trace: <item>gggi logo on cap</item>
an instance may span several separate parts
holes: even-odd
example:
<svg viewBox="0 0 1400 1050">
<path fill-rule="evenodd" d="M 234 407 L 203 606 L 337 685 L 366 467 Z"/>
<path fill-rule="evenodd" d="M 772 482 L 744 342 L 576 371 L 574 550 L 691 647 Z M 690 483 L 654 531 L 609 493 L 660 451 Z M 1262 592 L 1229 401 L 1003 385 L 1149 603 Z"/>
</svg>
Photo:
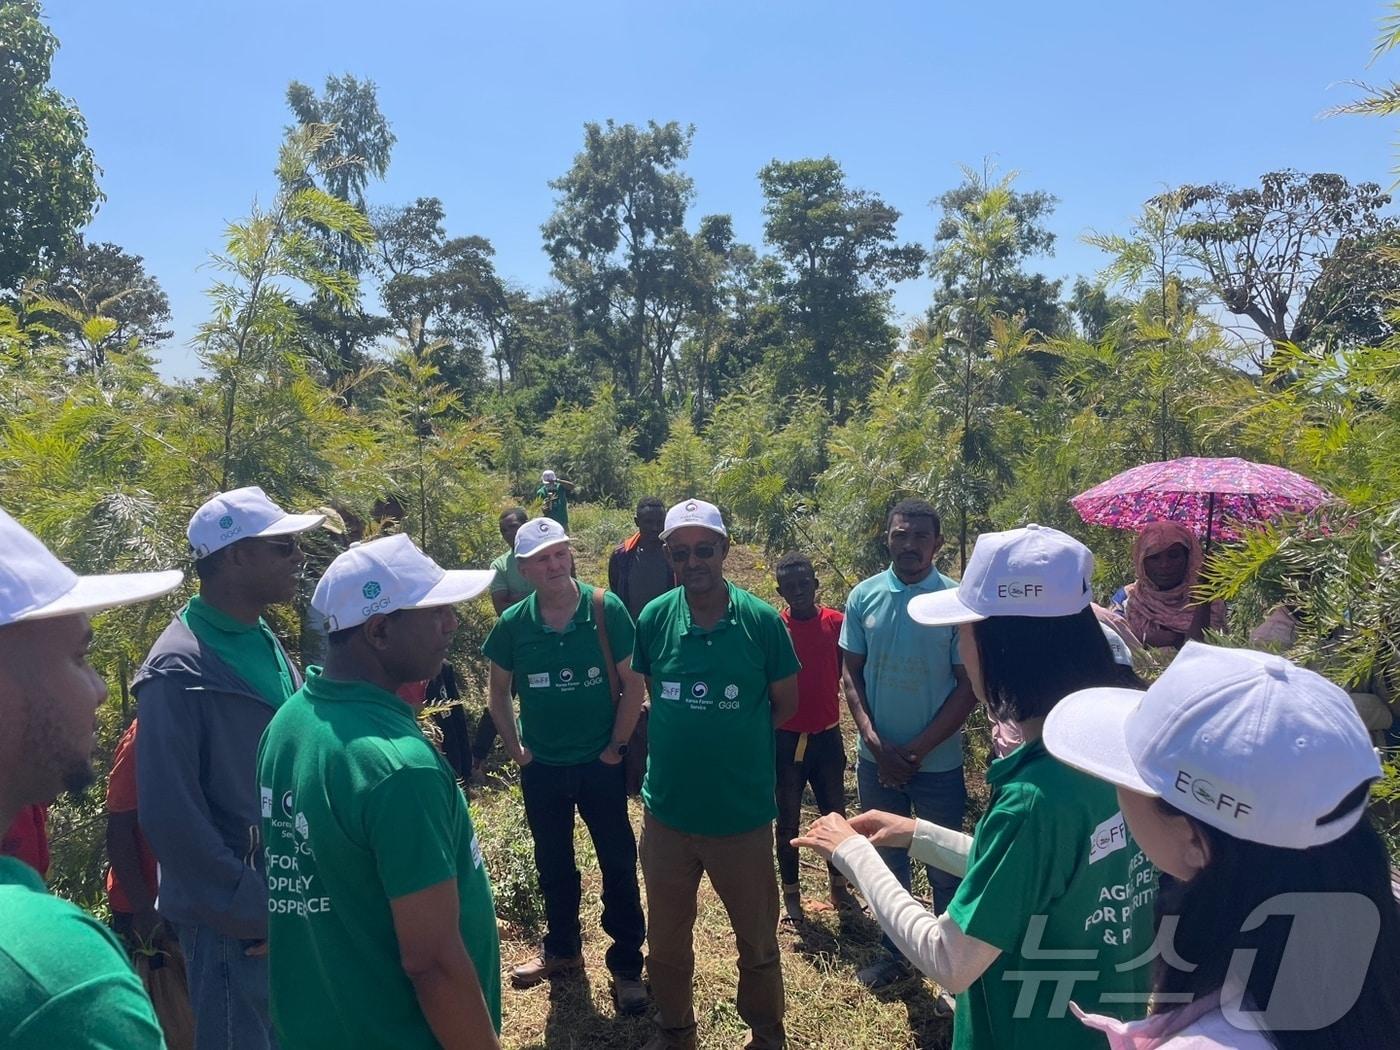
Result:
<svg viewBox="0 0 1400 1050">
<path fill-rule="evenodd" d="M 218 521 L 219 528 L 227 530 L 232 527 L 234 520 L 231 515 L 225 514 Z"/>
<path fill-rule="evenodd" d="M 361 609 L 362 615 L 367 617 L 387 607 L 391 600 L 389 596 L 380 597 L 382 588 L 378 581 L 370 580 L 362 586 L 362 594 L 370 602 Z"/>
</svg>

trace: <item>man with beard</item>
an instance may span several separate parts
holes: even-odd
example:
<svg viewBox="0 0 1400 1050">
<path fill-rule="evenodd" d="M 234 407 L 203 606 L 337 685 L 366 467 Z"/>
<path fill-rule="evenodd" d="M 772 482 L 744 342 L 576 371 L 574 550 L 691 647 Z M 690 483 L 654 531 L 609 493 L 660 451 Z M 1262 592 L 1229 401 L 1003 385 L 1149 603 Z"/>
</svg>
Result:
<svg viewBox="0 0 1400 1050">
<path fill-rule="evenodd" d="M 976 700 L 957 650 L 957 627 L 921 627 L 906 612 L 914 596 L 957 586 L 933 567 L 934 556 L 943 543 L 939 515 L 927 501 L 909 499 L 894 504 L 887 517 L 885 541 L 892 561 L 888 569 L 856 585 L 848 598 L 840 638 L 845 696 L 859 735 L 857 781 L 861 811 L 880 810 L 918 818 L 961 831 L 966 805 L 961 729 Z M 882 956 L 858 972 L 858 979 L 873 990 L 884 987 L 912 973 L 887 936 Z M 934 914 L 942 914 L 957 887 L 958 878 L 929 865 Z M 911 885 L 908 852 L 900 848 L 880 851 L 888 866 L 906 889 Z"/>
<path fill-rule="evenodd" d="M 682 585 L 649 603 L 637 624 L 633 667 L 648 678 L 652 705 L 649 760 L 642 792 L 645 807 L 640 853 L 650 911 L 648 967 L 659 1030 L 645 1050 L 696 1047 L 693 934 L 700 877 L 706 874 L 729 915 L 738 947 L 737 1011 L 750 1028 L 749 1050 L 773 1050 L 785 1046 L 784 993 L 777 936 L 779 897 L 773 862 L 776 776 L 774 726 L 785 723 L 797 709 L 797 660 L 789 634 L 775 608 L 725 579 L 722 568 L 730 545 L 721 515 L 714 505 L 691 498 L 669 509 L 660 536 Z"/>
<path fill-rule="evenodd" d="M 107 685 L 87 661 L 92 639 L 88 613 L 150 599 L 176 588 L 183 576 L 177 572 L 78 577 L 4 511 L 0 509 L 0 725 L 0 826 L 8 826 L 23 806 L 49 801 L 62 791 L 82 791 L 94 780 L 90 761 L 95 740 L 96 712 L 107 696 Z M 34 870 L 15 858 L 0 857 L 0 1044 L 12 1050 L 159 1050 L 165 1046 L 151 1003 L 118 942 L 107 928 L 69 903 L 50 895 Z"/>
<path fill-rule="evenodd" d="M 199 1050 L 265 1050 L 275 1045 L 268 1009 L 267 938 L 267 887 L 258 846 L 260 812 L 254 774 L 258 742 L 277 708 L 301 685 L 301 676 L 262 616 L 269 606 L 293 599 L 303 558 L 296 535 L 322 523 L 323 514 L 288 515 L 255 486 L 218 494 L 194 512 L 187 533 L 201 587 L 157 640 L 133 682 L 141 726 L 137 742 L 138 805 L 143 830 L 160 864 L 157 911 L 176 930 L 185 958 Z"/>
</svg>

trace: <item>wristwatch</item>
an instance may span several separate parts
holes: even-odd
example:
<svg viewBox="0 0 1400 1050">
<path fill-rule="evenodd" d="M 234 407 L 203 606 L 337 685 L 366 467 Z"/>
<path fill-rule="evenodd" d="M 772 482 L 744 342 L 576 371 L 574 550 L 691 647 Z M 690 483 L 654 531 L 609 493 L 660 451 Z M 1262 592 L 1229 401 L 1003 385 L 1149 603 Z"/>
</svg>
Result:
<svg viewBox="0 0 1400 1050">
<path fill-rule="evenodd" d="M 612 746 L 619 757 L 624 757 L 628 754 L 629 746 L 627 742 L 623 741 L 624 742 L 615 742 Z"/>
</svg>

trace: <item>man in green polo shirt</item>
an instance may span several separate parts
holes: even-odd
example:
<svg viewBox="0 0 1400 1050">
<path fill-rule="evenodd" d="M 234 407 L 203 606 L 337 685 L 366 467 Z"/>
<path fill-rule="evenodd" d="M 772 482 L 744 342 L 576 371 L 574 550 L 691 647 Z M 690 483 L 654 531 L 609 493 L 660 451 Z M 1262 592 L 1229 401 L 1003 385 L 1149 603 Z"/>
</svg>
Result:
<svg viewBox="0 0 1400 1050">
<path fill-rule="evenodd" d="M 49 802 L 62 791 L 81 791 L 93 781 L 91 762 L 96 712 L 107 696 L 107 685 L 87 661 L 93 635 L 87 615 L 97 610 L 147 600 L 174 589 L 183 577 L 178 571 L 79 578 L 4 511 L 0 509 L 0 724 L 0 827 L 8 827 L 22 806 Z M 118 941 L 106 927 L 68 902 L 51 895 L 36 872 L 17 858 L 0 856 L 0 1045 L 11 1050 L 162 1050 L 166 1046 L 149 998 Z"/>
<path fill-rule="evenodd" d="M 492 576 L 488 571 L 444 571 L 401 534 L 354 546 L 334 559 L 317 586 L 311 603 L 330 635 L 326 667 L 309 669 L 306 683 L 273 717 L 259 749 L 257 768 L 268 891 L 272 1019 L 283 1046 L 304 1050 L 358 1047 L 496 1050 L 500 1025 L 499 942 L 490 885 L 468 809 L 452 770 L 419 729 L 412 706 L 394 694 L 401 685 L 430 678 L 441 668 L 458 623 L 451 606 L 485 592 Z"/>
<path fill-rule="evenodd" d="M 501 615 L 482 648 L 490 663 L 490 705 L 507 750 L 520 766 L 522 791 L 547 918 L 547 930 L 540 953 L 511 970 L 512 984 L 526 988 L 583 965 L 579 914 L 581 879 L 574 853 L 574 810 L 582 817 L 592 839 L 602 875 L 602 927 L 613 940 L 606 957 L 619 1013 L 644 1012 L 648 1000 L 641 979 L 645 926 L 636 871 L 636 842 L 627 809 L 624 756 L 644 698 L 644 684 L 631 667 L 634 628 L 619 597 L 578 582 L 572 575 L 573 557 L 567 534 L 554 520 L 542 517 L 525 523 L 515 536 L 515 554 L 534 593 Z M 512 688 L 520 699 L 520 730 L 518 735 L 511 705 Z"/>
<path fill-rule="evenodd" d="M 751 1028 L 750 1048 L 768 1050 L 785 1046 L 784 993 L 777 936 L 779 893 L 774 870 L 775 726 L 786 722 L 797 710 L 797 656 L 777 610 L 723 578 L 729 538 L 718 508 L 692 498 L 669 509 L 661 537 L 682 586 L 650 602 L 639 618 L 633 665 L 648 678 L 651 700 L 648 767 L 641 795 L 645 804 L 641 856 L 650 912 L 648 969 L 660 1028 L 645 1050 L 696 1047 L 693 930 L 700 877 L 706 873 L 728 912 L 739 950 L 738 1012 Z"/>
</svg>

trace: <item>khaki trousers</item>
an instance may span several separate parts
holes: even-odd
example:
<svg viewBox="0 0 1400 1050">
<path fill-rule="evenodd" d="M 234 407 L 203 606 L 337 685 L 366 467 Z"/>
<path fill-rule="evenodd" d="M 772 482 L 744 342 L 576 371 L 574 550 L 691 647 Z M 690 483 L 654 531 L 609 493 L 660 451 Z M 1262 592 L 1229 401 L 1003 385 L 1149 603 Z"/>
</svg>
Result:
<svg viewBox="0 0 1400 1050">
<path fill-rule="evenodd" d="M 693 1006 L 694 955 L 693 934 L 701 874 L 706 874 L 729 915 L 738 953 L 737 1011 L 751 1029 L 750 1050 L 777 1050 L 785 1046 L 784 1016 L 785 1004 L 777 930 L 779 898 L 774 868 L 774 841 L 771 823 L 731 837 L 690 835 L 667 826 L 645 810 L 640 850 L 641 864 L 647 892 L 648 916 L 648 970 L 659 1027 L 672 1047 L 690 1049 L 696 1045 L 696 1021 Z"/>
</svg>

